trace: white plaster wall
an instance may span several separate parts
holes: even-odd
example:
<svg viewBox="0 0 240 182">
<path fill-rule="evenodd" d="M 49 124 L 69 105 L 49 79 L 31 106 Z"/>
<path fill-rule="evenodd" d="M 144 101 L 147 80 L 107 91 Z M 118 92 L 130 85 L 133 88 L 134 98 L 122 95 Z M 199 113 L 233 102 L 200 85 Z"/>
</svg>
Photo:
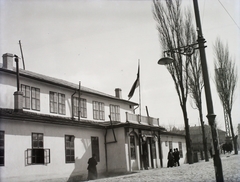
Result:
<svg viewBox="0 0 240 182">
<path fill-rule="evenodd" d="M 184 163 L 186 163 L 186 146 L 185 137 L 169 135 L 161 135 L 161 141 L 162 155 L 163 167 L 167 167 L 168 158 L 167 160 L 167 158 L 169 150 L 169 141 L 172 141 L 173 146 L 173 150 L 174 148 L 178 148 L 179 150 L 178 142 L 182 142 L 183 158 L 180 158 L 179 163 L 180 161 L 180 165 Z M 166 147 L 165 142 L 166 140 L 168 143 L 168 144 Z"/>
<path fill-rule="evenodd" d="M 14 98 L 13 94 L 16 90 L 17 92 L 16 77 L 16 76 L 11 74 L 5 73 L 0 72 L 0 104 L 0 108 L 9 108 L 13 109 L 14 107 Z"/>
<path fill-rule="evenodd" d="M 107 144 L 107 149 L 108 167 L 108 171 L 111 172 L 122 172 L 127 170 L 127 159 L 125 148 L 125 133 L 124 128 L 118 128 L 114 129 L 116 137 L 117 143 L 115 143 Z M 108 131 L 107 138 L 107 142 L 115 141 L 114 140 L 112 130 L 109 129 Z"/>
<path fill-rule="evenodd" d="M 50 84 L 43 82 L 41 82 L 23 77 L 20 77 L 20 91 L 21 89 L 21 84 L 27 85 L 31 87 L 40 88 L 40 111 L 35 111 L 30 109 L 30 110 L 26 109 L 27 111 L 40 113 L 52 115 L 56 115 L 64 117 L 72 117 L 72 112 L 71 97 L 73 93 L 74 95 L 74 90 L 68 89 Z M 90 94 L 81 93 L 81 98 L 87 99 L 87 118 L 82 118 L 84 119 L 93 120 L 93 109 L 92 105 L 93 101 L 103 102 L 105 106 L 105 120 L 95 120 L 101 122 L 105 121 L 109 121 L 110 110 L 109 106 L 111 104 L 120 106 L 120 118 L 121 122 L 126 122 L 126 112 L 133 113 L 133 108 L 130 108 L 130 105 L 119 101 L 103 97 Z M 16 76 L 11 74 L 0 72 L 0 87 L 1 91 L 0 98 L 0 108 L 9 108 L 14 109 L 14 99 L 13 92 L 17 91 L 16 84 Z M 66 113 L 65 115 L 61 115 L 53 113 L 50 113 L 50 108 L 49 93 L 50 91 L 65 94 L 65 99 Z M 76 92 L 75 96 L 77 97 L 78 95 Z"/>
<path fill-rule="evenodd" d="M 97 166 L 99 173 L 105 172 L 105 166 L 104 135 L 103 130 L 92 129 L 71 127 L 50 125 L 48 124 L 32 123 L 24 121 L 1 120 L 0 125 L 0 130 L 5 131 L 5 166 L 1 167 L 0 181 L 15 181 L 41 179 L 61 178 L 66 179 L 77 174 L 86 177 L 87 173 L 87 162 L 91 155 L 91 136 L 95 136 L 99 137 L 100 161 Z M 51 163 L 47 165 L 26 165 L 25 160 L 25 151 L 29 148 L 33 148 L 31 143 L 32 139 L 31 136 L 33 132 L 44 134 L 44 148 L 49 148 L 51 153 Z M 75 135 L 75 163 L 65 163 L 65 135 Z"/>
</svg>

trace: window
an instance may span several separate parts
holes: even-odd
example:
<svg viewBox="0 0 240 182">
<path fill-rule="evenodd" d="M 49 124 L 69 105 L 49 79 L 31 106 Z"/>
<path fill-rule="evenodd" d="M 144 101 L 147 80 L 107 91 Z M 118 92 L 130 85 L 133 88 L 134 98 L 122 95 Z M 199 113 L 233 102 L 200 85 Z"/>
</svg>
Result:
<svg viewBox="0 0 240 182">
<path fill-rule="evenodd" d="M 32 110 L 35 110 L 40 111 L 40 89 L 38 88 L 31 87 L 31 98 Z"/>
<path fill-rule="evenodd" d="M 111 120 L 114 121 L 120 121 L 120 107 L 116 105 L 110 105 L 110 112 Z"/>
<path fill-rule="evenodd" d="M 50 97 L 50 113 L 66 114 L 64 113 L 66 113 L 65 104 L 65 95 L 63 94 L 50 91 L 49 95 Z"/>
<path fill-rule="evenodd" d="M 32 164 L 44 164 L 44 157 L 43 140 L 43 134 L 41 133 L 33 133 L 32 136 Z"/>
<path fill-rule="evenodd" d="M 75 158 L 74 145 L 74 141 L 75 137 L 71 135 L 65 135 L 65 159 L 66 163 L 73 163 L 75 162 Z"/>
<path fill-rule="evenodd" d="M 80 111 L 81 113 L 81 117 L 86 118 L 87 118 L 87 112 L 86 99 L 82 99 L 81 97 L 80 102 L 81 107 Z M 78 116 L 78 108 L 79 102 L 78 97 L 73 97 L 73 110 L 74 116 Z"/>
<path fill-rule="evenodd" d="M 172 149 L 173 149 L 172 141 L 169 141 L 169 150 Z"/>
<path fill-rule="evenodd" d="M 130 135 L 130 145 L 131 159 L 136 159 L 136 155 L 135 144 L 135 137 L 132 135 Z"/>
<path fill-rule="evenodd" d="M 104 103 L 93 101 L 93 119 L 102 120 L 106 119 L 105 118 L 104 109 Z"/>
<path fill-rule="evenodd" d="M 24 85 L 22 83 L 21 88 L 21 89 L 23 93 L 23 108 L 28 109 L 30 109 L 30 86 Z"/>
<path fill-rule="evenodd" d="M 183 158 L 182 143 L 183 142 L 178 142 L 178 146 L 179 150 L 180 158 Z"/>
<path fill-rule="evenodd" d="M 40 111 L 40 89 L 38 88 L 31 87 L 31 109 L 34 110 Z M 30 86 L 24 85 L 22 83 L 21 88 L 21 89 L 23 93 L 23 108 L 26 109 L 30 109 Z"/>
<path fill-rule="evenodd" d="M 4 166 L 4 152 L 5 154 L 4 149 L 4 131 L 0 131 L 0 166 Z"/>
<path fill-rule="evenodd" d="M 92 150 L 92 154 L 95 154 L 96 156 L 97 161 L 100 162 L 99 149 L 99 141 L 98 137 L 91 137 Z"/>
<path fill-rule="evenodd" d="M 55 92 L 51 92 L 50 90 L 50 112 L 53 113 L 57 113 L 57 93 Z"/>
<path fill-rule="evenodd" d="M 32 133 L 32 149 L 28 149 L 25 151 L 26 161 L 26 165 L 30 165 L 45 164 L 45 165 L 50 163 L 50 149 L 44 149 L 43 146 L 43 134 L 41 133 Z"/>
<path fill-rule="evenodd" d="M 152 153 L 153 159 L 156 159 L 156 141 L 155 143 L 154 138 L 152 138 L 152 142 L 151 145 L 152 149 Z"/>
<path fill-rule="evenodd" d="M 58 97 L 58 113 L 61 114 L 65 114 L 65 95 L 64 94 L 60 94 L 59 92 Z"/>
</svg>

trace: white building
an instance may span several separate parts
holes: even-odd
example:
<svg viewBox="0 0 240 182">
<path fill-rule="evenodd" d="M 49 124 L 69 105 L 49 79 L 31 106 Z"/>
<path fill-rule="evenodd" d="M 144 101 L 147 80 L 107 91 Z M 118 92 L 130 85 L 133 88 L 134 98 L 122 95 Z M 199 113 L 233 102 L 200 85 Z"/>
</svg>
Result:
<svg viewBox="0 0 240 182">
<path fill-rule="evenodd" d="M 97 156 L 98 162 L 97 168 L 99 175 L 103 175 L 107 173 L 129 172 L 143 169 L 143 151 L 146 152 L 149 168 L 155 168 L 166 167 L 167 163 L 167 155 L 169 148 L 179 148 L 183 157 L 180 161 L 182 164 L 185 160 L 186 147 L 184 135 L 176 135 L 165 132 L 165 129 L 159 125 L 159 120 L 155 118 L 136 115 L 134 113 L 134 108 L 139 104 L 123 99 L 121 95 L 121 89 L 115 89 L 116 96 L 110 95 L 62 80 L 21 69 L 16 69 L 13 55 L 8 53 L 3 55 L 3 63 L 0 67 L 0 172 L 0 181 L 4 182 L 27 181 L 54 179 L 61 181 L 76 181 L 85 180 L 87 176 L 87 162 L 94 152 Z"/>
</svg>

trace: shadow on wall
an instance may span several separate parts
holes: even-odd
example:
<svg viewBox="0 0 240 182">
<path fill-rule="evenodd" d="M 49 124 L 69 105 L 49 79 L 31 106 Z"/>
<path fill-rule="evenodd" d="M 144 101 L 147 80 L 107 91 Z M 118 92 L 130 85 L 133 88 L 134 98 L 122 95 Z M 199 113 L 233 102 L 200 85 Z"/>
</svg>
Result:
<svg viewBox="0 0 240 182">
<path fill-rule="evenodd" d="M 83 140 L 81 141 L 83 142 L 85 147 L 85 151 L 84 155 L 80 158 L 76 157 L 75 160 L 75 165 L 74 169 L 70 175 L 67 181 L 68 182 L 76 182 L 85 181 L 87 180 L 88 172 L 87 168 L 88 166 L 88 160 L 92 155 L 91 148 L 91 144 L 88 148 L 85 144 Z"/>
</svg>

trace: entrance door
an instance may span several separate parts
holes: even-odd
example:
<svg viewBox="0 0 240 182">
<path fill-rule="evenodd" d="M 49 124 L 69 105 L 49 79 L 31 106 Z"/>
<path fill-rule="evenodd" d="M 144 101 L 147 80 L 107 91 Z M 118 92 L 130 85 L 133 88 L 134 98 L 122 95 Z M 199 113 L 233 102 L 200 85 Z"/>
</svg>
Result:
<svg viewBox="0 0 240 182">
<path fill-rule="evenodd" d="M 149 166 L 149 162 L 148 155 L 149 157 L 148 152 L 148 141 L 146 138 L 146 141 L 142 141 L 142 147 L 143 155 L 142 153 L 143 158 L 142 156 L 143 164 L 143 169 L 147 170 Z"/>
</svg>

